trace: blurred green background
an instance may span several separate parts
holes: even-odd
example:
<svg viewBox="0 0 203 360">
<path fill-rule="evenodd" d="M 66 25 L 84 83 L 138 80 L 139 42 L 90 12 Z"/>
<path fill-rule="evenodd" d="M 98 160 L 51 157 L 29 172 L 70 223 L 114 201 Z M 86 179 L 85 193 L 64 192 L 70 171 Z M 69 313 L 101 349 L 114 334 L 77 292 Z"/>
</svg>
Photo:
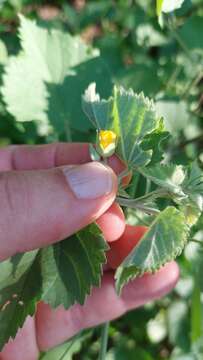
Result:
<svg viewBox="0 0 203 360">
<path fill-rule="evenodd" d="M 80 109 L 80 98 L 88 83 L 95 80 L 102 95 L 108 97 L 114 83 L 119 84 L 125 87 L 131 87 L 137 92 L 142 91 L 156 101 L 157 111 L 164 116 L 166 127 L 172 132 L 173 141 L 169 140 L 166 146 L 168 160 L 178 164 L 187 164 L 196 159 L 202 167 L 203 161 L 203 0 L 185 0 L 181 8 L 164 15 L 158 20 L 155 1 L 145 0 L 112 0 L 90 1 L 80 0 L 70 1 L 60 0 L 56 1 L 28 0 L 0 0 L 0 85 L 3 81 L 3 76 L 9 56 L 18 54 L 20 50 L 20 43 L 17 33 L 19 23 L 18 12 L 31 19 L 37 19 L 39 26 L 49 29 L 58 29 L 81 37 L 85 43 L 99 50 L 99 57 L 82 64 L 78 63 L 74 79 L 69 81 L 66 94 L 67 100 L 66 110 L 70 125 L 77 119 L 78 126 L 73 126 L 67 135 L 65 127 L 59 129 L 53 119 L 52 129 L 35 121 L 17 121 L 13 113 L 5 103 L 4 98 L 0 94 L 0 146 L 11 144 L 35 144 L 70 140 L 85 141 L 93 139 L 91 129 L 79 130 L 84 116 Z M 202 314 L 203 302 L 203 256 L 201 244 L 192 242 L 188 244 L 183 255 L 178 260 L 181 271 L 181 278 L 175 290 L 165 298 L 134 311 L 111 323 L 108 349 L 107 360 L 198 360 L 203 359 L 203 318 Z M 100 327 L 86 332 L 74 340 L 61 346 L 46 354 L 41 355 L 42 360 L 93 359 L 98 358 Z M 191 236 L 198 241 L 203 241 L 203 216 L 193 228 Z M 135 179 L 134 190 L 137 197 L 143 193 L 143 179 Z M 135 223 L 145 221 L 129 216 L 129 221 Z M 57 103 L 55 110 L 60 119 L 60 111 Z M 53 104 L 49 104 L 48 113 L 52 111 Z M 57 89 L 50 89 L 51 94 Z M 26 79 L 22 78 L 22 84 Z"/>
</svg>

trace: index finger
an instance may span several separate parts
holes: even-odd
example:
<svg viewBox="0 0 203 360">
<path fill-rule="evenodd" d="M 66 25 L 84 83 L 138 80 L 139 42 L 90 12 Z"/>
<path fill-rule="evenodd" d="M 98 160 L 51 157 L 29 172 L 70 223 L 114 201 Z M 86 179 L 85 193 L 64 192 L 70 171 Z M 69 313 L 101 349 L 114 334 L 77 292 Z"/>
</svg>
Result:
<svg viewBox="0 0 203 360">
<path fill-rule="evenodd" d="M 81 164 L 91 161 L 89 150 L 89 143 L 51 143 L 53 144 L 37 145 L 34 146 L 28 145 L 11 146 L 4 148 L 0 148 L 0 171 L 19 170 L 34 170 L 47 169 L 64 165 Z M 115 172 L 117 174 L 121 173 L 126 167 L 124 163 L 114 155 L 109 160 L 109 164 Z"/>
</svg>

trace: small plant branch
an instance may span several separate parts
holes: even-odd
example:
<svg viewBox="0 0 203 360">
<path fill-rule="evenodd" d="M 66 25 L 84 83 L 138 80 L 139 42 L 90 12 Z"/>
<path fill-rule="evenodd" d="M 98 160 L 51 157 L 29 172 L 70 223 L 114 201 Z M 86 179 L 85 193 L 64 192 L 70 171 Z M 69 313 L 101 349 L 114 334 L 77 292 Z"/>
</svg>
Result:
<svg viewBox="0 0 203 360">
<path fill-rule="evenodd" d="M 126 199 L 121 197 L 117 197 L 116 199 L 119 204 L 119 205 L 130 208 L 139 210 L 144 212 L 148 214 L 149 215 L 157 215 L 161 212 L 159 210 L 143 204 L 132 199 Z"/>
<path fill-rule="evenodd" d="M 203 242 L 199 240 L 195 239 L 191 239 L 190 241 L 198 244 L 203 247 Z"/>
<path fill-rule="evenodd" d="M 71 130 L 70 125 L 68 121 L 66 121 L 65 124 L 65 130 L 66 138 L 67 142 L 71 142 L 72 140 Z"/>
<path fill-rule="evenodd" d="M 148 194 L 150 191 L 151 185 L 151 181 L 148 177 L 146 180 L 146 185 L 145 194 Z"/>
<path fill-rule="evenodd" d="M 179 64 L 172 73 L 169 78 L 166 84 L 165 92 L 166 91 L 167 91 L 175 84 L 176 80 L 178 77 L 181 71 L 181 67 Z"/>
<path fill-rule="evenodd" d="M 106 358 L 107 349 L 108 339 L 109 324 L 111 323 L 107 322 L 105 324 L 104 323 L 102 327 L 101 338 L 101 344 L 99 356 L 98 360 L 105 360 Z"/>
<path fill-rule="evenodd" d="M 141 204 L 137 204 L 136 208 L 139 210 L 143 211 L 144 212 L 149 215 L 157 215 L 161 212 L 159 210 L 151 207 L 146 206 Z"/>
<path fill-rule="evenodd" d="M 156 199 L 161 197 L 168 196 L 168 191 L 164 189 L 160 188 L 162 189 L 160 189 L 147 193 L 144 195 L 135 199 L 124 199 L 127 200 L 126 205 L 123 206 L 127 206 L 132 207 L 131 205 L 133 205 L 143 203 L 150 202 L 150 203 Z M 123 200 L 123 198 L 117 197 L 117 201 L 119 202 Z"/>
<path fill-rule="evenodd" d="M 189 82 L 186 87 L 183 91 L 182 96 L 183 99 L 186 99 L 190 93 L 190 90 L 195 87 L 199 83 L 203 76 L 203 69 L 201 69 L 194 78 L 190 81 Z"/>
<path fill-rule="evenodd" d="M 193 61 L 193 57 L 192 57 L 190 52 L 189 50 L 177 32 L 175 27 L 174 24 L 174 18 L 171 16 L 166 23 L 167 28 L 168 28 L 172 35 L 179 45 L 181 49 L 182 49 L 191 61 Z"/>
<path fill-rule="evenodd" d="M 178 145 L 178 148 L 183 148 L 188 145 L 192 143 L 199 142 L 203 141 L 203 133 L 193 138 L 186 140 L 182 142 Z"/>
</svg>

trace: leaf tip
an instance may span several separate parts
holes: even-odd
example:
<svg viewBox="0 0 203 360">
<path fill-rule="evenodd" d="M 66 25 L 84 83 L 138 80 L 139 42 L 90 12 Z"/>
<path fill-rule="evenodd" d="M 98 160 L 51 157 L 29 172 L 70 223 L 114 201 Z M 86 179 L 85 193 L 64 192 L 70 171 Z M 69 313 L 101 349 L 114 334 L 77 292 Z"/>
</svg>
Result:
<svg viewBox="0 0 203 360">
<path fill-rule="evenodd" d="M 84 101 L 89 103 L 96 102 L 100 101 L 100 95 L 96 93 L 96 84 L 97 83 L 93 82 L 92 83 L 91 82 L 85 91 L 82 97 Z"/>
</svg>

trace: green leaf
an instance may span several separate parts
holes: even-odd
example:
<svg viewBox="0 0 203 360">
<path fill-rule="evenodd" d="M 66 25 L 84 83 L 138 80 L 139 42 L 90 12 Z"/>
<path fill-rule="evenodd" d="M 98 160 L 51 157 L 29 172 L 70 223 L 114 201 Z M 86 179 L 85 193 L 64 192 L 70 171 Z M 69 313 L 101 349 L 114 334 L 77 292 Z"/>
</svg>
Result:
<svg viewBox="0 0 203 360">
<path fill-rule="evenodd" d="M 144 136 L 152 132 L 156 128 L 158 119 L 157 119 L 153 103 L 149 99 L 144 97 L 143 93 L 137 95 L 132 91 L 126 91 L 121 88 L 119 89 L 115 88 L 114 93 L 113 118 L 113 129 L 121 140 L 118 143 L 117 152 L 130 167 L 145 166 L 150 160 L 152 155 L 152 151 L 143 151 L 140 146 Z"/>
<path fill-rule="evenodd" d="M 91 127 L 91 124 L 85 119 L 85 115 L 81 107 L 81 95 L 91 81 L 96 81 L 102 94 L 109 96 L 110 92 L 112 88 L 111 75 L 107 66 L 104 62 L 101 57 L 95 57 L 97 58 L 90 59 L 72 68 L 74 75 L 66 76 L 62 84 L 47 84 L 47 91 L 49 95 L 48 104 L 48 110 L 47 112 L 49 120 L 58 134 L 64 133 L 64 125 L 69 124 L 71 128 L 81 131 L 85 131 Z"/>
<path fill-rule="evenodd" d="M 187 174 L 182 185 L 183 192 L 187 195 L 188 198 L 184 201 L 183 200 L 182 209 L 185 214 L 185 215 L 188 225 L 192 226 L 196 223 L 203 210 L 203 172 L 199 167 L 196 161 L 194 161 L 188 168 Z"/>
<path fill-rule="evenodd" d="M 145 136 L 142 143 L 142 149 L 146 151 L 147 150 L 153 150 L 152 156 L 149 165 L 151 166 L 162 161 L 164 157 L 164 147 L 165 145 L 168 141 L 171 136 L 169 132 L 165 130 L 163 119 L 160 119 L 160 123 L 158 127 L 151 133 Z"/>
<path fill-rule="evenodd" d="M 41 261 L 43 289 L 42 300 L 54 307 L 56 307 L 62 304 L 66 309 L 76 302 L 82 304 L 84 303 L 86 296 L 90 293 L 92 286 L 99 286 L 102 273 L 102 265 L 106 260 L 104 251 L 108 249 L 108 247 L 97 225 L 92 224 L 77 233 L 66 240 L 47 248 L 41 250 Z"/>
<path fill-rule="evenodd" d="M 157 270 L 166 263 L 176 258 L 182 251 L 186 243 L 187 239 L 188 228 L 186 224 L 184 215 L 174 207 L 168 207 L 158 215 L 150 227 L 136 247 L 132 251 L 118 268 L 115 275 L 117 292 L 120 293 L 123 286 L 131 280 L 138 276 L 142 275 L 146 272 L 153 272 Z"/>
<path fill-rule="evenodd" d="M 76 336 L 71 340 L 63 344 L 57 346 L 47 352 L 46 352 L 44 356 L 40 357 L 40 360 L 72 360 L 74 355 L 78 353 L 81 349 L 82 345 L 82 343 L 84 340 L 85 336 L 79 336 L 81 337 Z"/>
<path fill-rule="evenodd" d="M 82 107 L 84 112 L 88 117 L 91 122 L 95 128 L 95 129 L 102 130 L 106 129 L 108 130 L 111 128 L 112 124 L 112 117 L 113 99 L 112 97 L 107 100 L 102 99 L 101 101 L 100 99 L 100 95 L 96 93 L 96 83 L 91 83 L 86 90 L 82 98 Z"/>
<path fill-rule="evenodd" d="M 144 92 L 145 96 L 154 96 L 160 89 L 163 86 L 161 80 L 157 75 L 158 68 L 156 63 L 150 62 L 146 60 L 141 63 L 136 63 L 136 65 L 132 65 L 124 68 L 116 74 L 116 82 L 120 85 L 127 89 L 131 88 L 138 93 L 142 91 Z M 137 28 L 137 41 L 141 41 L 141 38 L 144 44 L 140 44 L 141 47 L 146 46 L 146 41 L 150 49 L 153 46 L 160 46 L 160 44 L 156 45 L 151 45 L 150 41 L 153 42 L 151 37 L 152 33 L 152 29 L 149 29 L 150 34 L 150 38 L 144 38 L 144 29 L 140 27 L 139 34 Z M 142 34 L 142 39 L 141 37 Z"/>
<path fill-rule="evenodd" d="M 42 28 L 32 21 L 20 16 L 20 26 L 19 33 L 22 49 L 21 53 L 17 56 L 11 57 L 6 68 L 6 73 L 4 77 L 4 85 L 2 91 L 5 103 L 9 112 L 19 121 L 26 121 L 37 120 L 46 125 L 49 119 L 47 114 L 49 111 L 50 103 L 61 104 L 61 109 L 58 113 L 58 128 L 64 129 L 64 122 L 70 121 L 70 115 L 67 109 L 69 107 L 64 103 L 70 103 L 69 99 L 66 97 L 62 86 L 67 76 L 73 76 L 77 73 L 72 68 L 98 55 L 98 51 L 92 49 L 82 42 L 81 38 L 72 36 L 59 30 Z M 72 125 L 80 129 L 80 119 L 75 118 Z M 49 85 L 53 87 L 51 94 L 49 91 Z M 57 124 L 55 120 L 54 126 Z"/>
<path fill-rule="evenodd" d="M 36 251 L 32 251 L 22 254 L 18 254 L 12 257 L 7 260 L 0 262 L 0 291 L 1 291 L 6 287 L 16 283 L 26 272 L 30 267 L 37 256 L 38 250 L 34 250 Z"/>
<path fill-rule="evenodd" d="M 121 182 L 118 188 L 117 195 L 118 196 L 119 196 L 123 198 L 128 199 L 130 198 L 130 196 L 127 192 L 123 187 L 122 183 Z"/>
<path fill-rule="evenodd" d="M 180 35 L 181 40 L 189 50 L 199 49 L 202 53 L 203 45 L 203 39 L 201 35 L 203 30 L 203 17 L 201 16 L 193 16 L 188 18 L 188 19 L 178 31 L 179 37 Z M 195 65 L 198 66 L 198 64 Z"/>
<path fill-rule="evenodd" d="M 112 130 L 116 133 L 118 140 L 116 152 L 126 163 L 131 168 L 135 168 L 138 166 L 143 166 L 150 162 L 153 152 L 151 149 L 147 151 L 143 151 L 142 146 L 142 142 L 145 136 L 151 133 L 160 127 L 160 121 L 156 115 L 156 114 L 153 102 L 144 97 L 143 93 L 135 94 L 132 90 L 126 91 L 123 88 L 115 86 L 113 96 L 106 100 L 100 100 L 100 96 L 95 92 L 95 84 L 91 84 L 86 91 L 82 100 L 83 109 L 96 129 Z"/>
<path fill-rule="evenodd" d="M 15 337 L 18 328 L 23 326 L 25 320 L 28 315 L 34 315 L 36 308 L 36 302 L 42 300 L 54 307 L 62 305 L 66 308 L 77 302 L 83 304 L 87 295 L 90 294 L 92 286 L 99 286 L 102 273 L 102 264 L 106 262 L 105 251 L 108 247 L 97 225 L 92 224 L 77 233 L 66 240 L 52 246 L 42 249 L 15 256 L 10 259 L 0 263 L 0 350 L 11 337 Z"/>
<path fill-rule="evenodd" d="M 191 302 L 191 341 L 193 345 L 196 341 L 197 341 L 203 336 L 202 317 L 202 312 L 201 295 L 201 291 L 198 283 L 196 280 L 194 287 Z"/>
<path fill-rule="evenodd" d="M 89 144 L 89 153 L 92 161 L 100 161 L 101 159 L 101 157 L 99 153 L 98 153 L 93 145 L 94 144 Z"/>
<path fill-rule="evenodd" d="M 187 302 L 182 299 L 178 300 L 176 300 L 172 302 L 171 303 L 167 309 L 167 313 L 168 335 L 170 343 L 174 346 L 177 346 L 185 350 L 189 350 L 190 346 L 190 342 L 189 335 L 190 329 L 189 316 Z"/>
<path fill-rule="evenodd" d="M 193 195 L 201 195 L 203 198 L 203 172 L 198 165 L 199 164 L 195 161 L 189 166 L 187 175 L 183 184 L 184 191 L 192 196 Z"/>
<path fill-rule="evenodd" d="M 181 186 L 185 178 L 186 173 L 181 165 L 176 165 L 172 164 L 168 165 L 161 165 L 157 164 L 154 166 L 150 167 L 146 167 L 142 169 L 140 169 L 141 174 L 143 175 L 160 187 L 161 187 L 170 193 L 175 195 L 184 196 Z"/>
<path fill-rule="evenodd" d="M 158 17 L 161 15 L 163 2 L 165 0 L 156 0 L 156 12 Z"/>
<path fill-rule="evenodd" d="M 40 299 L 41 280 L 37 255 L 38 251 L 27 253 L 22 255 L 18 255 L 10 259 L 0 263 L 0 337 L 0 351 L 10 337 L 14 338 L 19 328 L 23 326 L 25 320 L 28 315 L 32 316 L 35 312 L 36 306 L 36 302 Z"/>
<path fill-rule="evenodd" d="M 198 359 L 196 360 L 201 360 L 203 357 L 203 334 L 198 340 L 191 345 L 192 355 L 193 353 L 193 359 L 191 360 L 195 359 L 194 360 Z"/>
</svg>

